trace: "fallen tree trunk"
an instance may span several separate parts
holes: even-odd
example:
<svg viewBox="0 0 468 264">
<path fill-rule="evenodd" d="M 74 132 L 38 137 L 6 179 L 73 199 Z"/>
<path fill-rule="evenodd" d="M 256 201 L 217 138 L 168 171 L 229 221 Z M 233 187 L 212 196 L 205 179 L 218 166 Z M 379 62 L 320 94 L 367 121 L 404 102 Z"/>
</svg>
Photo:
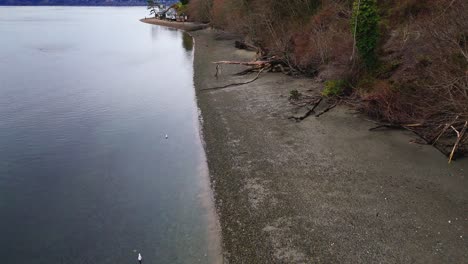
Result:
<svg viewBox="0 0 468 264">
<path fill-rule="evenodd" d="M 268 58 L 264 58 L 260 60 L 250 61 L 219 61 L 213 62 L 211 63 L 219 65 L 221 64 L 236 65 L 240 65 L 253 67 L 258 68 L 270 67 L 270 66 L 274 67 L 278 65 L 284 65 L 284 61 L 277 59 L 276 55 Z"/>
<path fill-rule="evenodd" d="M 235 86 L 239 86 L 251 83 L 257 80 L 262 72 L 266 69 L 264 68 L 263 68 L 257 73 L 256 77 L 251 80 L 244 82 L 237 83 L 233 83 L 222 86 L 209 88 L 202 89 L 199 91 L 207 91 L 223 89 Z"/>
</svg>

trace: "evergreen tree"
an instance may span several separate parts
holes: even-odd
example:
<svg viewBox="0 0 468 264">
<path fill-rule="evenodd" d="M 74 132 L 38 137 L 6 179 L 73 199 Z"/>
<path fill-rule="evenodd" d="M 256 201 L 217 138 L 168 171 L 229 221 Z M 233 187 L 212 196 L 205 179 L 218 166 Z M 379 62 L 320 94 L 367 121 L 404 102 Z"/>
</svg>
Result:
<svg viewBox="0 0 468 264">
<path fill-rule="evenodd" d="M 376 66 L 377 60 L 376 51 L 379 39 L 379 26 L 380 18 L 378 14 L 377 0 L 355 0 L 353 6 L 352 24 L 355 41 L 355 45 L 366 66 L 370 69 Z"/>
<path fill-rule="evenodd" d="M 156 4 L 154 0 L 147 0 L 147 9 L 150 10 L 150 15 L 154 15 L 156 18 L 157 13 L 155 8 L 156 6 Z"/>
</svg>

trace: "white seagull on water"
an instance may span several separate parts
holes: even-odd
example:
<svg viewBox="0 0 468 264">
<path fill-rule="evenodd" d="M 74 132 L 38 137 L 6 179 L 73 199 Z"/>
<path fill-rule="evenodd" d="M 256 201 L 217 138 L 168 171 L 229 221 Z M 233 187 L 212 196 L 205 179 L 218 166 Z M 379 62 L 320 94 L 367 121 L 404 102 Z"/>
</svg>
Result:
<svg viewBox="0 0 468 264">
<path fill-rule="evenodd" d="M 142 257 L 140 253 L 138 255 L 138 259 L 139 263 L 142 263 Z"/>
</svg>

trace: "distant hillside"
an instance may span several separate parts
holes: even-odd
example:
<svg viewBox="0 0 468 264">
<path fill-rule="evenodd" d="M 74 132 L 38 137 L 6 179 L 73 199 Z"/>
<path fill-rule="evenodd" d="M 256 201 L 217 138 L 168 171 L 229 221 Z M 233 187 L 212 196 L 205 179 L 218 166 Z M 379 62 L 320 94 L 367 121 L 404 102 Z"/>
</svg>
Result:
<svg viewBox="0 0 468 264">
<path fill-rule="evenodd" d="M 46 5 L 69 6 L 145 6 L 148 2 L 145 0 L 0 0 L 0 5 L 15 5 L 19 6 L 23 5 L 42 6 Z M 179 2 L 175 0 L 164 0 L 159 2 L 163 4 L 168 5 Z"/>
</svg>

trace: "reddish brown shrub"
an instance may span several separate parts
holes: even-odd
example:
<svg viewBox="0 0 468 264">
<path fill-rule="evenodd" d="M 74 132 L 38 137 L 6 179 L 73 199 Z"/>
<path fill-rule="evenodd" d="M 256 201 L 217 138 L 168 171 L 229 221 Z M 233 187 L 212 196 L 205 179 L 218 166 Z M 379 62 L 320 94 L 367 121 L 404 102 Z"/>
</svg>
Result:
<svg viewBox="0 0 468 264">
<path fill-rule="evenodd" d="M 211 16 L 212 0 L 191 0 L 188 5 L 187 12 L 189 15 L 191 20 L 194 21 L 202 22 L 207 23 L 211 21 Z"/>
</svg>

